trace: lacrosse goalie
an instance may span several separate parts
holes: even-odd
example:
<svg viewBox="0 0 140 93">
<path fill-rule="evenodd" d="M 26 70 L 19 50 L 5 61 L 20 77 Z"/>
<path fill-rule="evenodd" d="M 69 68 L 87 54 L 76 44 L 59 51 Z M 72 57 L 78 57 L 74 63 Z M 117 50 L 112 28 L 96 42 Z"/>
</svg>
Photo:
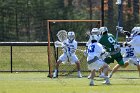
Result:
<svg viewBox="0 0 140 93">
<path fill-rule="evenodd" d="M 105 63 L 104 62 L 100 57 L 101 55 L 105 53 L 105 50 L 104 50 L 102 45 L 101 44 L 97 42 L 97 36 L 96 35 L 92 35 L 91 39 L 91 43 L 88 44 L 87 51 L 87 58 L 88 68 L 91 72 L 90 80 L 90 84 L 88 85 L 93 86 L 94 86 L 94 80 L 93 80 L 95 76 L 95 72 L 99 70 L 100 67 L 101 69 L 102 65 L 103 67 Z M 110 84 L 109 78 L 107 77 L 105 77 L 105 80 L 106 84 Z"/>
<path fill-rule="evenodd" d="M 59 57 L 56 64 L 56 68 L 53 74 L 53 78 L 59 77 L 58 76 L 58 68 L 60 63 L 64 63 L 69 62 L 72 64 L 76 64 L 77 66 L 78 74 L 78 78 L 82 78 L 82 76 L 80 70 L 80 63 L 75 53 L 77 48 L 77 41 L 75 41 L 75 33 L 72 31 L 68 32 L 68 35 L 67 33 L 66 35 L 67 32 L 66 31 L 62 32 L 65 33 L 64 35 L 59 31 L 57 35 L 58 39 L 62 42 L 56 41 L 55 44 L 56 48 L 60 43 L 63 51 L 63 54 Z"/>
</svg>

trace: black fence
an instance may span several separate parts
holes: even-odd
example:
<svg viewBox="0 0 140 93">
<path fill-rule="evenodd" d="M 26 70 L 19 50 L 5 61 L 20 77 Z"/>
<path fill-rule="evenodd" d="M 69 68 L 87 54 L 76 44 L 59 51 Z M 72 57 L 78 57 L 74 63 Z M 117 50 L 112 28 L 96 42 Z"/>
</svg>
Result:
<svg viewBox="0 0 140 93">
<path fill-rule="evenodd" d="M 47 50 L 48 42 L 0 42 L 0 72 L 32 72 L 47 72 L 49 71 L 48 62 L 48 55 Z M 120 71 L 136 71 L 136 67 L 134 65 L 133 67 L 129 66 L 129 68 L 125 69 L 120 69 Z M 87 44 L 84 42 L 79 42 L 78 45 L 80 48 L 85 46 Z M 79 59 L 83 53 L 79 52 L 78 51 Z M 80 64 L 82 65 L 81 68 L 86 66 L 84 61 L 84 65 Z M 53 47 L 54 42 L 53 44 L 51 41 L 50 45 Z M 111 65 L 112 68 L 115 64 Z M 122 44 L 121 42 L 120 44 Z M 82 60 L 83 62 L 83 59 Z"/>
<path fill-rule="evenodd" d="M 0 42 L 0 48 L 1 56 L 0 60 L 1 58 L 0 67 L 0 72 L 12 72 L 10 73 L 15 72 L 43 72 L 48 71 L 48 62 L 47 55 L 48 57 L 47 50 L 48 42 Z M 40 57 L 45 61 L 41 63 L 39 67 L 36 67 L 37 64 L 40 63 L 40 60 L 38 60 L 37 56 L 42 56 L 43 53 L 43 57 Z M 81 42 L 77 44 L 80 46 L 85 46 L 85 42 Z M 34 63 L 31 63 L 34 58 L 37 58 L 37 62 L 35 59 Z M 53 46 L 53 44 L 51 41 L 50 45 Z M 23 65 L 28 65 L 33 65 L 31 66 L 25 66 Z M 42 69 L 42 65 L 46 67 L 44 67 Z M 22 64 L 22 60 L 24 61 Z M 30 56 L 31 58 L 28 57 Z M 27 60 L 28 58 L 28 62 Z M 27 64 L 25 64 L 26 62 Z M 33 68 L 35 69 L 32 69 Z"/>
</svg>

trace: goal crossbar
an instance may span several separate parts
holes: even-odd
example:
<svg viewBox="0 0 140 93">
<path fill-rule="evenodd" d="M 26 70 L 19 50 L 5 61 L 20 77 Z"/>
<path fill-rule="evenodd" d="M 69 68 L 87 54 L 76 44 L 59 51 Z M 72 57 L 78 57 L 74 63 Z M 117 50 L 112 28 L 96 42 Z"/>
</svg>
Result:
<svg viewBox="0 0 140 93">
<path fill-rule="evenodd" d="M 46 20 L 49 22 L 102 22 L 102 20 Z"/>
</svg>

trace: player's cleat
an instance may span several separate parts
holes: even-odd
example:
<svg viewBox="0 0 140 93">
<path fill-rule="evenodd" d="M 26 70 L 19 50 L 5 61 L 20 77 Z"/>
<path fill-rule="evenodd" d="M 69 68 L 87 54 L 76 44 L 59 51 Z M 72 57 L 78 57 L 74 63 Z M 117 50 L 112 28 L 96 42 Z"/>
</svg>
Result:
<svg viewBox="0 0 140 93">
<path fill-rule="evenodd" d="M 53 74 L 53 78 L 57 78 L 58 76 L 58 71 L 56 69 Z"/>
<path fill-rule="evenodd" d="M 91 77 L 91 73 L 88 77 L 89 80 Z"/>
<path fill-rule="evenodd" d="M 107 79 L 102 83 L 108 85 L 110 84 L 110 80 L 108 79 Z"/>
<path fill-rule="evenodd" d="M 82 77 L 81 73 L 78 73 L 78 78 L 82 78 Z"/>
<path fill-rule="evenodd" d="M 98 76 L 101 78 L 108 79 L 109 79 L 109 77 L 104 75 L 104 73 Z"/>
<path fill-rule="evenodd" d="M 94 82 L 92 81 L 91 80 L 89 86 L 94 86 Z"/>
</svg>

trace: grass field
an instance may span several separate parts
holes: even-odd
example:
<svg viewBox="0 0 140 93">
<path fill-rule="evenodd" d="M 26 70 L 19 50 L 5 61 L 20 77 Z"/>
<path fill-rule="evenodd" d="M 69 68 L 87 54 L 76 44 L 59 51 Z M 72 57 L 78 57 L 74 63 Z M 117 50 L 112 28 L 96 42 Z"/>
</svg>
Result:
<svg viewBox="0 0 140 93">
<path fill-rule="evenodd" d="M 74 76 L 62 76 L 57 79 L 53 79 L 47 78 L 48 73 L 42 72 L 43 73 L 36 72 L 30 73 L 32 72 L 25 73 L 21 72 L 13 73 L 6 73 L 0 72 L 0 93 L 137 93 L 135 92 L 140 93 L 140 78 L 138 77 L 138 73 L 135 71 L 131 72 L 126 71 L 122 72 L 117 72 L 113 77 L 111 80 L 111 85 L 102 85 L 103 79 L 97 78 L 96 76 L 95 81 L 95 86 L 89 86 L 89 80 L 86 78 L 88 77 L 78 78 Z M 16 71 L 44 71 L 48 70 L 47 53 L 47 47 L 42 46 L 38 47 L 25 47 L 27 46 L 21 47 L 15 47 L 17 46 L 13 47 L 13 70 Z M 10 47 L 5 47 L 1 46 L 0 49 L 0 71 L 10 71 Z M 82 63 L 81 64 L 82 69 L 87 68 L 86 61 L 84 60 L 86 60 L 81 53 L 77 52 L 78 56 Z M 128 70 L 132 69 L 135 70 L 137 66 L 130 66 L 127 68 L 122 70 Z M 71 68 L 70 65 L 66 65 L 64 70 L 70 68 Z M 87 76 L 89 74 L 87 73 L 82 73 L 82 74 Z M 111 64 L 111 69 L 114 65 L 116 64 Z"/>
<path fill-rule="evenodd" d="M 22 73 L 24 72 L 18 73 L 0 73 L 0 93 L 140 93 L 140 77 L 139 79 L 138 74 L 135 70 L 135 72 L 117 72 L 111 79 L 111 85 L 103 85 L 102 83 L 103 81 L 104 80 L 97 77 L 95 79 L 95 86 L 89 86 L 89 79 L 88 81 L 87 77 L 79 78 L 66 76 L 60 77 L 57 79 L 55 79 L 47 78 L 47 73 L 44 72 L 40 73 L 35 73 L 37 72 L 31 73 Z"/>
</svg>

